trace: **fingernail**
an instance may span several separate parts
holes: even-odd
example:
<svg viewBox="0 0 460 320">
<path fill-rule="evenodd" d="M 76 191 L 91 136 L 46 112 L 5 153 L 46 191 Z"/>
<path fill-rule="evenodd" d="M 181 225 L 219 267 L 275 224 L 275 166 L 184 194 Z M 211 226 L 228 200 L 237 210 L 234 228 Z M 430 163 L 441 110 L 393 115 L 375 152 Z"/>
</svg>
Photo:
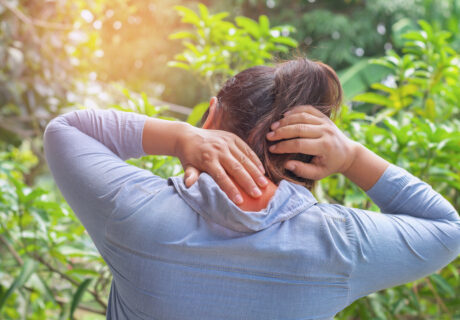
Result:
<svg viewBox="0 0 460 320">
<path fill-rule="evenodd" d="M 276 148 L 276 145 L 273 145 L 269 147 L 269 149 L 272 153 Z"/>
<path fill-rule="evenodd" d="M 290 110 L 286 112 L 285 111 L 284 116 L 290 115 L 288 114 L 292 113 L 292 110 Z"/>
<path fill-rule="evenodd" d="M 258 166 L 259 170 L 264 174 L 265 174 L 265 170 L 263 165 L 259 165 L 261 166 Z"/>
<path fill-rule="evenodd" d="M 262 195 L 261 191 L 257 188 L 253 188 L 252 192 L 251 193 L 252 196 L 254 197 L 258 197 Z"/>
<path fill-rule="evenodd" d="M 296 165 L 292 163 L 287 163 L 286 166 L 287 169 L 291 171 L 294 171 L 296 167 Z"/>
<path fill-rule="evenodd" d="M 267 179 L 263 177 L 259 177 L 257 180 L 258 184 L 261 186 L 266 186 L 268 183 Z"/>
<path fill-rule="evenodd" d="M 271 133 L 270 131 L 267 135 L 267 138 L 273 138 L 275 134 L 272 130 Z"/>
<path fill-rule="evenodd" d="M 234 199 L 234 202 L 237 204 L 241 204 L 243 203 L 243 199 L 241 195 L 239 194 L 237 194 Z"/>
<path fill-rule="evenodd" d="M 277 121 L 278 122 L 274 122 L 271 126 L 271 129 L 274 130 L 279 127 L 280 123 Z"/>
</svg>

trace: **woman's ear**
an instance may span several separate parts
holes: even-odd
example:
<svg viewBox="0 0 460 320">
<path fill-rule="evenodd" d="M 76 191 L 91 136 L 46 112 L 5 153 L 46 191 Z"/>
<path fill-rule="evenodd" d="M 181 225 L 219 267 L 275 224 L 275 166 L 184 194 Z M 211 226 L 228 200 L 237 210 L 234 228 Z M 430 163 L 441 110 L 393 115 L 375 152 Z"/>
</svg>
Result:
<svg viewBox="0 0 460 320">
<path fill-rule="evenodd" d="M 215 123 L 216 119 L 216 115 L 217 101 L 218 101 L 216 97 L 212 97 L 210 101 L 210 103 L 208 111 L 208 115 L 205 122 L 202 127 L 202 128 L 206 129 L 210 129 Z"/>
</svg>

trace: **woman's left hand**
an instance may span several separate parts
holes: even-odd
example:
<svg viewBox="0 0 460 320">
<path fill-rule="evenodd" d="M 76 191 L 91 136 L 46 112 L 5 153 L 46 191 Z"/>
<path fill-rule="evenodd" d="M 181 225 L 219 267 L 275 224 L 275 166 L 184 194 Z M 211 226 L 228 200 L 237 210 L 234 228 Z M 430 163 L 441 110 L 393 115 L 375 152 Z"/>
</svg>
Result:
<svg viewBox="0 0 460 320">
<path fill-rule="evenodd" d="M 298 161 L 292 160 L 285 162 L 285 168 L 295 173 L 297 176 L 314 180 L 319 180 L 328 176 L 334 173 L 342 173 L 346 171 L 353 162 L 356 156 L 358 144 L 350 139 L 334 124 L 330 118 L 325 115 L 313 106 L 298 106 L 285 113 L 284 118 L 277 122 L 273 123 L 271 127 L 272 131 L 267 134 L 267 139 L 271 141 L 285 140 L 273 145 L 269 149 L 271 153 L 301 153 L 315 156 L 310 163 L 305 163 Z"/>
</svg>

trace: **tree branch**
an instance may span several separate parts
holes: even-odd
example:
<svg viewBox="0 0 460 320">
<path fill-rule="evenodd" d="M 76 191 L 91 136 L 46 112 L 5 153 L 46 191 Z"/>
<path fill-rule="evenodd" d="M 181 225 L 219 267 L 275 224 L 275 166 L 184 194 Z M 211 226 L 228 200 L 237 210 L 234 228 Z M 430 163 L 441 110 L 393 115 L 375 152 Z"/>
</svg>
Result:
<svg viewBox="0 0 460 320">
<path fill-rule="evenodd" d="M 85 306 L 80 304 L 76 307 L 79 309 L 91 312 L 97 314 L 106 315 L 106 312 L 103 310 L 96 309 L 88 306 Z M 55 297 L 56 302 L 61 305 L 67 304 L 70 302 L 65 299 L 60 297 Z"/>
<path fill-rule="evenodd" d="M 0 235 L 0 241 L 5 245 L 7 249 L 12 255 L 17 262 L 18 264 L 22 266 L 24 262 L 20 256 L 14 248 L 3 235 Z"/>
<path fill-rule="evenodd" d="M 14 248 L 3 235 L 0 235 L 0 242 L 2 242 L 20 266 L 24 264 L 23 260 Z M 106 306 L 99 296 L 97 292 L 96 295 L 93 294 L 97 302 L 103 306 L 105 310 L 100 310 L 89 307 L 80 304 L 77 308 L 94 313 L 104 315 L 106 314 Z M 46 262 L 40 257 L 33 257 L 38 261 L 46 266 L 49 270 L 59 274 L 62 277 L 73 284 L 77 286 L 80 284 L 77 281 L 69 277 L 53 267 Z M 62 298 L 58 297 L 54 297 L 56 301 L 60 304 L 66 304 L 70 302 Z M 29 291 L 35 291 L 33 288 L 25 287 Z"/>
<path fill-rule="evenodd" d="M 67 275 L 47 262 L 41 257 L 36 255 L 32 255 L 33 258 L 42 264 L 49 270 L 52 272 L 56 273 L 62 278 L 68 281 L 73 284 L 73 285 L 78 287 L 80 284 L 78 281 Z M 88 289 L 87 291 L 92 295 L 95 299 L 104 309 L 105 311 L 107 308 L 107 304 L 100 298 L 98 293 L 93 290 Z"/>
</svg>

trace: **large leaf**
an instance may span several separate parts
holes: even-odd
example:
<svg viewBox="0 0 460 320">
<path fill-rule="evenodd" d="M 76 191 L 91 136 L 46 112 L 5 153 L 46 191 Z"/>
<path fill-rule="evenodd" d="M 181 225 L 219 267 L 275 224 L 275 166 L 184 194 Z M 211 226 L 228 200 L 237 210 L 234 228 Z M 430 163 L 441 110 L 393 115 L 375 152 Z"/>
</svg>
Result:
<svg viewBox="0 0 460 320">
<path fill-rule="evenodd" d="M 193 110 L 187 119 L 187 122 L 193 125 L 197 125 L 197 124 L 200 120 L 208 108 L 209 107 L 209 103 L 208 102 L 204 102 L 197 105 L 193 108 Z"/>
<path fill-rule="evenodd" d="M 249 18 L 241 16 L 235 18 L 237 25 L 245 30 L 252 36 L 256 39 L 260 39 L 261 35 L 259 27 L 259 24 L 253 20 Z"/>
<path fill-rule="evenodd" d="M 38 265 L 35 261 L 28 259 L 24 262 L 24 263 L 19 274 L 16 278 L 2 297 L 0 297 L 0 311 L 1 311 L 6 301 L 11 294 L 17 289 L 23 286 L 34 272 Z"/>
<path fill-rule="evenodd" d="M 77 289 L 72 299 L 69 316 L 70 319 L 74 319 L 73 315 L 81 300 L 85 292 L 90 284 L 92 280 L 91 278 L 88 278 L 83 281 L 82 282 Z"/>
<path fill-rule="evenodd" d="M 455 297 L 456 292 L 455 291 L 455 290 L 441 275 L 437 274 L 432 274 L 430 277 L 434 282 L 439 289 L 444 293 L 451 297 Z"/>
<path fill-rule="evenodd" d="M 380 94 L 369 92 L 367 93 L 359 94 L 353 98 L 353 101 L 368 103 L 373 104 L 390 107 L 392 104 L 391 100 L 384 96 Z"/>
<path fill-rule="evenodd" d="M 369 88 L 371 84 L 380 81 L 388 75 L 392 71 L 387 68 L 377 65 L 373 64 L 368 60 L 362 60 L 351 67 L 344 70 L 337 72 L 344 90 L 345 99 L 349 100 L 356 95 L 365 91 Z"/>
</svg>

